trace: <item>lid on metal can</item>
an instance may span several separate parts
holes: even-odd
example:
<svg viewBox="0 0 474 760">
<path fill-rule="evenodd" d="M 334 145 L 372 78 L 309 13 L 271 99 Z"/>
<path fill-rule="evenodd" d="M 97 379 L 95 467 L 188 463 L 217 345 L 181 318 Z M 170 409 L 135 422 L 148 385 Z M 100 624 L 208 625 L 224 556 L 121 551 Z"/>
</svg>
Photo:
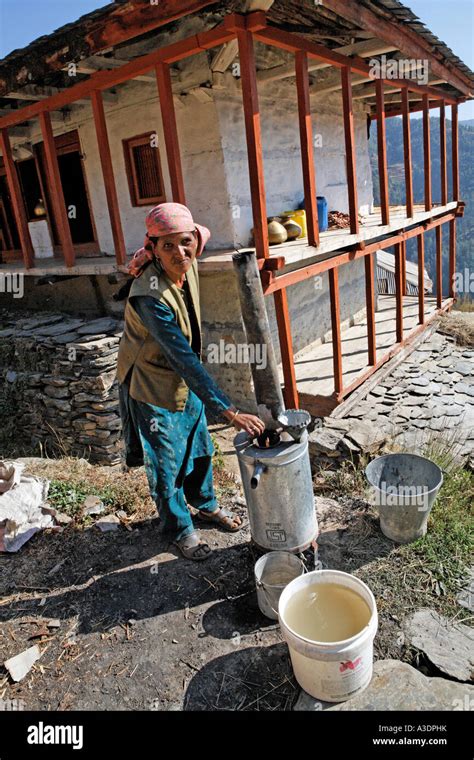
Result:
<svg viewBox="0 0 474 760">
<path fill-rule="evenodd" d="M 307 430 L 303 430 L 300 441 L 288 440 L 280 440 L 278 444 L 265 447 L 260 446 L 244 431 L 239 432 L 235 437 L 233 442 L 238 457 L 248 460 L 249 462 L 264 461 L 269 466 L 278 466 L 287 464 L 300 456 L 307 449 L 308 443 L 308 435 Z"/>
</svg>

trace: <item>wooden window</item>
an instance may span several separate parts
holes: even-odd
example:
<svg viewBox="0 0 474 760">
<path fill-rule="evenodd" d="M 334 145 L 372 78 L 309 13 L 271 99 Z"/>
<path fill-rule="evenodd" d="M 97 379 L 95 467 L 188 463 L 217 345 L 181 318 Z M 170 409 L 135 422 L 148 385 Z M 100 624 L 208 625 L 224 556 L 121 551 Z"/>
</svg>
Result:
<svg viewBox="0 0 474 760">
<path fill-rule="evenodd" d="M 160 157 L 159 148 L 153 146 L 151 140 L 152 136 L 157 136 L 152 132 L 127 139 L 123 141 L 126 168 L 132 205 L 137 206 L 149 205 L 163 202 L 166 200 L 165 196 Z"/>
</svg>

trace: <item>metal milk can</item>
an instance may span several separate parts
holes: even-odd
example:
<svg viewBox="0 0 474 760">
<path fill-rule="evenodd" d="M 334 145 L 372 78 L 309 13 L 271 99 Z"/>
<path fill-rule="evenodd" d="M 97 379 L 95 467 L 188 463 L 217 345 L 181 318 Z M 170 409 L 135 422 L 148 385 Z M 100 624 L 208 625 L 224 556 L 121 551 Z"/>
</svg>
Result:
<svg viewBox="0 0 474 760">
<path fill-rule="evenodd" d="M 318 529 L 308 448 L 308 432 L 304 430 L 299 441 L 286 441 L 280 440 L 274 445 L 264 448 L 252 442 L 244 431 L 237 434 L 234 443 L 238 459 L 248 511 L 252 539 L 260 548 L 268 550 L 284 550 L 296 553 L 303 551 L 309 547 L 318 534 Z"/>
</svg>

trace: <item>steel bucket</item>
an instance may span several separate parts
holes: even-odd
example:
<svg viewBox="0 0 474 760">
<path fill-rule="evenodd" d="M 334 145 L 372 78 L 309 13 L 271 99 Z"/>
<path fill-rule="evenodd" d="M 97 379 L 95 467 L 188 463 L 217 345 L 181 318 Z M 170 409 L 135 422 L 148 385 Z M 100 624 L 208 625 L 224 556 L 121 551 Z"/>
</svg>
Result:
<svg viewBox="0 0 474 760">
<path fill-rule="evenodd" d="M 280 595 L 287 584 L 306 571 L 302 561 L 292 553 L 284 551 L 274 551 L 264 555 L 256 562 L 254 570 L 257 593 L 257 599 L 260 610 L 267 618 L 278 620 L 278 606 Z"/>
<path fill-rule="evenodd" d="M 426 534 L 428 518 L 434 502 L 443 482 L 443 474 L 440 468 L 431 460 L 415 454 L 399 453 L 401 454 L 390 454 L 376 458 L 367 467 L 365 471 L 366 477 L 372 488 L 373 503 L 378 505 L 381 531 L 389 538 L 398 543 L 410 543 Z"/>
</svg>

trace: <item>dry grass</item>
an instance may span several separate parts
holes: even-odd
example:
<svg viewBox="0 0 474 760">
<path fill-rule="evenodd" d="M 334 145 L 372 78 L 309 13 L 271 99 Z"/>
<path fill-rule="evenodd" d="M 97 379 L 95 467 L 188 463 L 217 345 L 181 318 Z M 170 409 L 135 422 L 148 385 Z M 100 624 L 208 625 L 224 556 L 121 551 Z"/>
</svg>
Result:
<svg viewBox="0 0 474 760">
<path fill-rule="evenodd" d="M 138 522 L 156 516 L 156 507 L 150 496 L 146 475 L 143 467 L 132 469 L 124 473 L 119 465 L 112 467 L 91 464 L 84 459 L 65 456 L 58 459 L 38 458 L 31 461 L 26 468 L 28 473 L 50 480 L 48 502 L 54 507 L 74 518 L 77 524 L 92 522 L 91 518 L 82 518 L 82 505 L 87 495 L 97 495 L 105 505 L 105 514 L 121 510 L 125 511 L 131 522 Z M 235 489 L 235 481 L 220 465 L 218 452 L 216 450 L 214 473 L 214 480 L 217 498 L 228 492 Z"/>
<path fill-rule="evenodd" d="M 156 509 L 150 497 L 144 468 L 133 469 L 128 472 L 121 472 L 120 468 L 92 465 L 85 460 L 71 457 L 66 457 L 59 459 L 36 459 L 26 468 L 29 473 L 46 478 L 51 481 L 48 500 L 51 505 L 80 521 L 82 503 L 87 495 L 95 495 L 101 498 L 106 508 L 104 513 L 110 513 L 120 509 L 126 512 L 133 521 L 140 521 L 156 514 Z"/>
<path fill-rule="evenodd" d="M 458 345 L 469 347 L 474 347 L 474 320 L 464 316 L 460 311 L 456 311 L 441 316 L 438 328 L 439 333 L 453 337 Z"/>
</svg>

